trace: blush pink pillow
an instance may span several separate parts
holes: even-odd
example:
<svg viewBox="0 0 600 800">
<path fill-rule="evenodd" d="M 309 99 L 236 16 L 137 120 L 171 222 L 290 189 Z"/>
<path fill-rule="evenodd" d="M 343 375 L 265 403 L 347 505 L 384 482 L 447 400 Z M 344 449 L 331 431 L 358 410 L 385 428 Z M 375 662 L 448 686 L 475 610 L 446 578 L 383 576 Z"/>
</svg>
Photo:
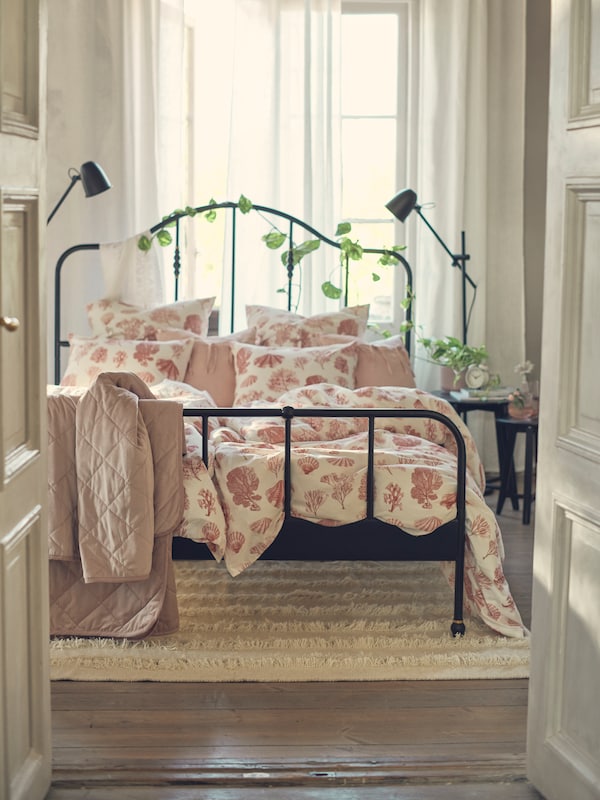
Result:
<svg viewBox="0 0 600 800">
<path fill-rule="evenodd" d="M 281 394 L 294 388 L 320 383 L 326 383 L 351 388 L 355 388 L 355 372 L 357 364 L 357 350 L 355 344 L 299 348 L 275 348 L 231 342 L 236 375 L 236 381 L 234 405 L 243 407 L 256 402 L 274 402 Z"/>
<path fill-rule="evenodd" d="M 366 331 L 369 312 L 369 304 L 345 308 L 335 312 L 328 312 L 307 317 L 289 311 L 257 305 L 246 305 L 247 325 L 257 329 L 256 345 L 305 347 L 319 345 L 319 338 L 324 334 L 342 334 L 361 338 Z"/>
<path fill-rule="evenodd" d="M 230 342 L 254 343 L 256 333 L 254 327 L 230 335 L 203 337 L 192 334 L 193 345 L 192 352 L 184 379 L 185 383 L 197 389 L 207 391 L 218 407 L 231 407 L 234 400 L 236 378 L 232 353 L 230 346 Z M 167 339 L 186 338 L 190 335 L 186 331 L 168 330 L 158 331 L 158 340 Z"/>
<path fill-rule="evenodd" d="M 394 386 L 408 388 L 416 388 L 414 373 L 401 334 L 372 342 L 357 341 L 356 345 L 358 353 L 358 363 L 355 376 L 357 389 L 368 386 Z M 350 337 L 334 335 L 325 335 L 321 337 L 321 344 L 330 344 L 353 341 Z"/>
<path fill-rule="evenodd" d="M 162 328 L 170 328 L 186 330 L 201 335 L 206 335 L 208 331 L 209 318 L 215 301 L 215 297 L 180 301 L 169 304 L 146 309 L 116 300 L 104 299 L 89 304 L 85 307 L 93 335 L 126 339 L 156 339 L 158 330 Z"/>
<path fill-rule="evenodd" d="M 89 338 L 70 336 L 69 358 L 66 370 L 61 382 L 61 386 L 89 386 L 102 371 L 133 372 L 149 385 L 168 379 L 175 381 L 183 381 L 192 349 L 192 339 L 159 342 L 150 341 Z"/>
</svg>

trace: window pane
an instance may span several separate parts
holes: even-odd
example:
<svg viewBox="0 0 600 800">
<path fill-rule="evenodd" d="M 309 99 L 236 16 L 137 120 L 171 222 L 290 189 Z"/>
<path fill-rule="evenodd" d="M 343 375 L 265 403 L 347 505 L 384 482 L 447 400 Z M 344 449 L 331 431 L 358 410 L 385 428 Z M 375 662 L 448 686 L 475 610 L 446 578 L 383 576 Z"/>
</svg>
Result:
<svg viewBox="0 0 600 800">
<path fill-rule="evenodd" d="M 391 119 L 345 119 L 342 124 L 342 162 L 343 184 L 342 215 L 346 218 L 377 218 L 385 215 L 384 205 L 396 191 L 395 181 L 396 169 L 396 121 Z"/>
<path fill-rule="evenodd" d="M 398 42 L 397 23 L 398 17 L 393 14 L 343 14 L 342 19 L 342 115 L 374 115 L 381 114 L 396 115 Z"/>
<path fill-rule="evenodd" d="M 394 290 L 397 286 L 398 306 L 404 294 L 405 279 L 403 266 L 378 264 L 379 255 L 365 254 L 359 262 L 350 261 L 349 304 L 364 303 L 371 303 L 370 320 L 375 323 L 382 324 L 384 329 L 389 330 L 392 321 L 399 323 L 405 317 L 402 309 L 393 307 Z M 393 242 L 394 228 L 393 221 L 388 222 L 372 223 L 353 223 L 349 238 L 358 242 L 363 248 L 390 248 L 394 245 L 403 243 Z"/>
</svg>

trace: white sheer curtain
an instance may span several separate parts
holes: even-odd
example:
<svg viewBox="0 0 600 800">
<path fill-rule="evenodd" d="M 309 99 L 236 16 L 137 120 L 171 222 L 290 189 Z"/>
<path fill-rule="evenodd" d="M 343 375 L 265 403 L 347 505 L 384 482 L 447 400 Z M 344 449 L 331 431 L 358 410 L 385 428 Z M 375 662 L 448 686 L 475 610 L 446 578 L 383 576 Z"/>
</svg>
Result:
<svg viewBox="0 0 600 800">
<path fill-rule="evenodd" d="M 514 380 L 513 367 L 524 356 L 523 167 L 524 150 L 525 8 L 521 0 L 421 0 L 421 28 L 417 179 L 415 189 L 424 214 L 454 254 L 460 252 L 461 232 L 465 230 L 467 250 L 471 257 L 466 268 L 478 287 L 467 339 L 471 345 L 487 344 L 492 372 L 499 372 L 507 384 Z M 429 337 L 462 336 L 461 322 L 460 273 L 423 222 L 414 214 L 409 217 L 415 256 L 416 315 L 422 334 Z M 471 415 L 469 422 L 489 467 L 494 467 L 495 457 L 491 415 Z M 418 347 L 415 368 L 419 387 L 439 389 L 439 370 L 420 358 Z"/>
<path fill-rule="evenodd" d="M 194 173 L 202 200 L 237 200 L 242 193 L 254 203 L 281 209 L 311 222 L 316 228 L 333 235 L 339 218 L 341 178 L 340 164 L 339 61 L 340 0 L 221 0 L 218 5 L 189 3 L 197 34 L 194 123 L 196 159 Z M 278 255 L 274 256 L 260 246 L 260 237 L 269 230 L 267 222 L 257 217 L 243 221 L 254 260 L 240 263 L 237 275 L 238 314 L 234 326 L 244 326 L 244 303 L 282 304 L 285 300 L 275 291 L 285 284 L 286 274 Z M 333 266 L 312 255 L 301 270 L 302 290 L 293 300 L 299 300 L 298 310 L 313 313 L 327 306 L 320 285 Z M 228 327 L 228 303 L 223 303 L 223 326 Z"/>
<path fill-rule="evenodd" d="M 54 264 L 61 251 L 79 242 L 117 242 L 131 237 L 156 222 L 167 208 L 179 205 L 183 149 L 181 144 L 183 95 L 181 78 L 183 51 L 183 0 L 95 0 L 91 3 L 76 0 L 48 0 L 48 62 L 47 207 L 50 211 L 68 184 L 67 170 L 91 159 L 103 166 L 112 184 L 111 190 L 86 200 L 80 186 L 76 186 L 48 226 L 47 243 L 49 298 L 53 297 L 51 285 Z M 62 301 L 64 331 L 86 332 L 87 326 L 82 298 L 97 299 L 104 291 L 99 269 L 96 274 L 74 268 L 65 277 Z"/>
</svg>

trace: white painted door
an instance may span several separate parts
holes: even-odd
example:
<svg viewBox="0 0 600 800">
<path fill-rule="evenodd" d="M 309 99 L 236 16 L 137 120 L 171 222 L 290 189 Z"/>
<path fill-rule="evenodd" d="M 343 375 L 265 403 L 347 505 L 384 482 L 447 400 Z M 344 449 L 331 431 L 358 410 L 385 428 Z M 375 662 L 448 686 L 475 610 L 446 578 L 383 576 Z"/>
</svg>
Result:
<svg viewBox="0 0 600 800">
<path fill-rule="evenodd" d="M 45 167 L 45 17 L 44 0 L 0 0 L 0 800 L 41 800 L 49 790 L 51 766 L 48 653 L 47 525 L 44 505 L 47 492 L 45 406 L 45 281 L 42 271 L 41 246 L 45 231 L 44 209 L 40 205 Z"/>
<path fill-rule="evenodd" d="M 600 798 L 600 0 L 552 0 L 552 19 L 547 222 L 539 461 L 536 507 L 532 639 L 533 644 L 528 733 L 528 775 L 547 800 Z"/>
</svg>

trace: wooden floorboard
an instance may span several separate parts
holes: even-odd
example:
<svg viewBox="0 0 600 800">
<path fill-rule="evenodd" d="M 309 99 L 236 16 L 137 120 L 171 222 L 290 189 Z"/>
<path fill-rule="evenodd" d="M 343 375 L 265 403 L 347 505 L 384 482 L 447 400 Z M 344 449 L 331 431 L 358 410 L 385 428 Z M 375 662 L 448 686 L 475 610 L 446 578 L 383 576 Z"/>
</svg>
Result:
<svg viewBox="0 0 600 800">
<path fill-rule="evenodd" d="M 55 682 L 52 686 L 53 730 L 53 787 L 47 800 L 156 800 L 273 800 L 277 797 L 287 800 L 355 800 L 464 798 L 531 800 L 540 797 L 525 779 L 525 744 L 528 680 L 478 680 L 474 681 L 418 681 L 267 684 L 253 683 L 208 684 Z M 506 508 L 500 520 L 506 548 L 505 571 L 526 624 L 530 624 L 533 526 L 521 526 L 519 513 Z"/>
</svg>

